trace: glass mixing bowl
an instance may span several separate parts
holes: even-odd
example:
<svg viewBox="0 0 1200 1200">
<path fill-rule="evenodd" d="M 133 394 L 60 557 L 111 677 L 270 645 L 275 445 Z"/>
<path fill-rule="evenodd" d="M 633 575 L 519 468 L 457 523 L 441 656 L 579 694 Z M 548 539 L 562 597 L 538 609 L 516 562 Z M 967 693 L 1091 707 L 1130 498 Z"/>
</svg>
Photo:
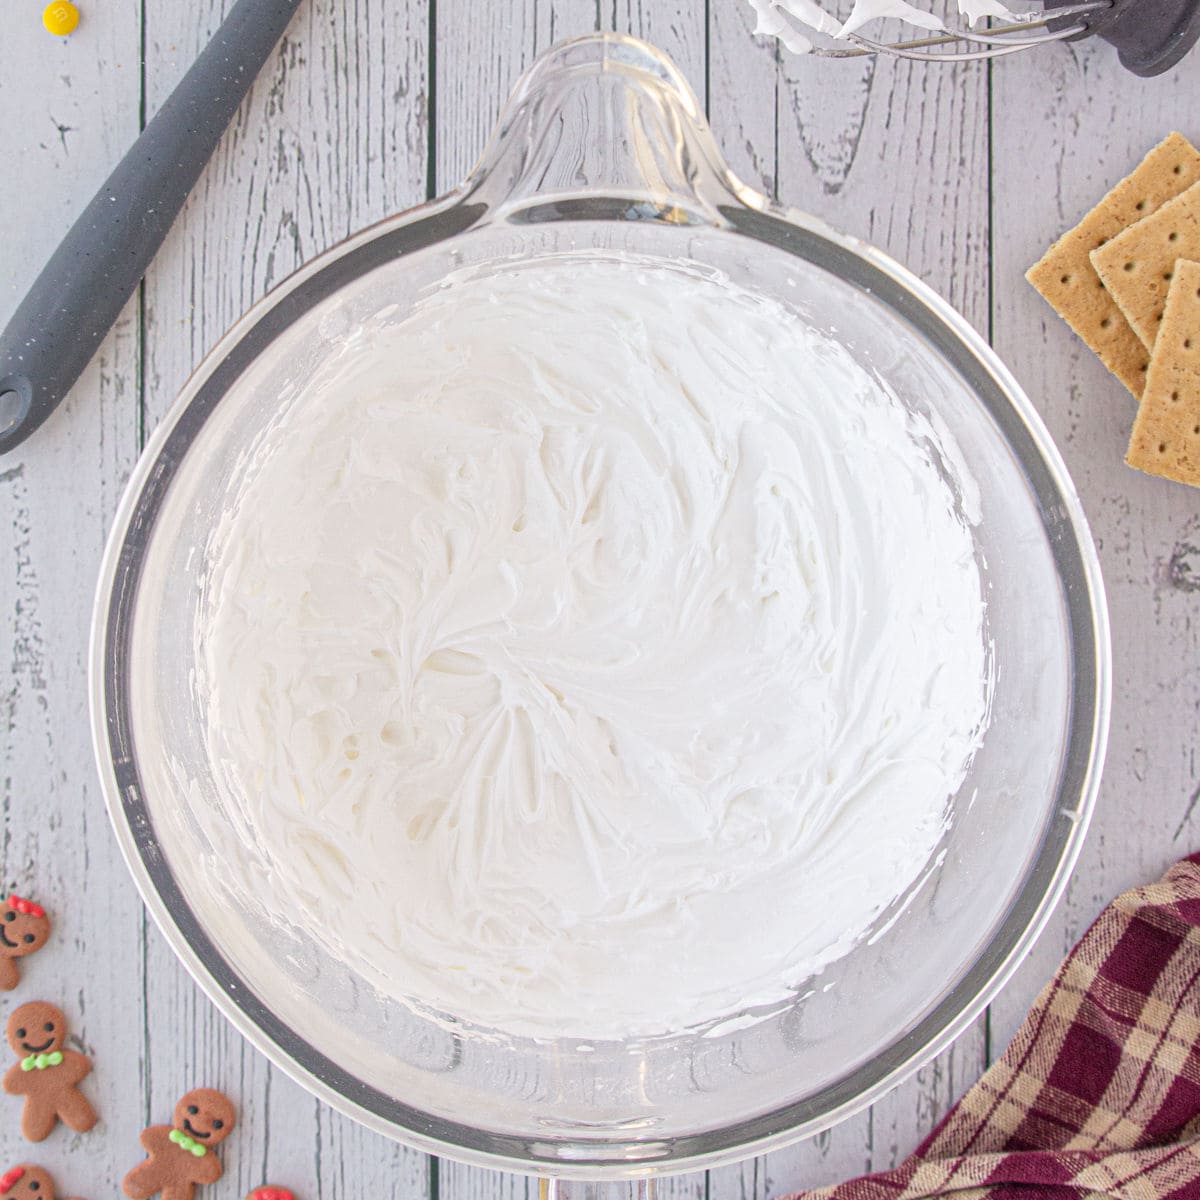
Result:
<svg viewBox="0 0 1200 1200">
<path fill-rule="evenodd" d="M 1064 887 L 1093 807 L 1107 730 L 1110 678 L 1108 629 L 1098 562 L 1073 485 L 1033 406 L 983 341 L 941 299 L 881 253 L 746 189 L 721 161 L 693 94 L 669 60 L 632 39 L 598 34 L 553 48 L 521 80 L 476 171 L 454 193 L 361 232 L 298 271 L 244 316 L 203 362 L 151 439 L 125 493 L 101 572 L 93 629 L 91 695 L 95 748 L 114 827 L 144 900 L 180 958 L 230 1020 L 268 1056 L 318 1096 L 366 1124 L 428 1151 L 486 1165 L 563 1177 L 618 1178 L 692 1169 L 748 1155 L 821 1130 L 870 1103 L 941 1050 L 979 1014 L 1031 945 Z M 630 252 L 715 268 L 837 338 L 903 402 L 944 429 L 978 487 L 976 536 L 996 678 L 991 725 L 953 807 L 951 826 L 930 869 L 859 947 L 773 1011 L 677 1035 L 622 1043 L 533 1040 L 470 1030 L 450 1014 L 425 1015 L 373 989 L 320 943 L 231 902 L 214 848 L 194 816 L 216 800 L 206 764 L 192 662 L 207 543 L 241 459 L 286 398 L 295 394 L 356 323 L 390 309 L 398 317 L 453 270 L 567 251 Z"/>
</svg>

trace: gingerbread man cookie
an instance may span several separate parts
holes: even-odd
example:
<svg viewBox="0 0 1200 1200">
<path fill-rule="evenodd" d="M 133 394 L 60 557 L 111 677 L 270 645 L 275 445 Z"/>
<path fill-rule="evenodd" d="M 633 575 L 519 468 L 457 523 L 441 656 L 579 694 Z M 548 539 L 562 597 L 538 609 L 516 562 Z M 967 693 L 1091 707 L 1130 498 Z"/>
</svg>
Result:
<svg viewBox="0 0 1200 1200">
<path fill-rule="evenodd" d="M 55 1200 L 55 1189 L 52 1179 L 44 1169 L 36 1165 L 23 1164 L 10 1169 L 0 1176 L 0 1199 L 5 1200 Z"/>
<path fill-rule="evenodd" d="M 288 1189 L 271 1185 L 263 1185 L 252 1190 L 245 1200 L 295 1200 L 294 1193 Z"/>
<path fill-rule="evenodd" d="M 0 990 L 13 990 L 19 982 L 19 971 L 16 959 L 35 952 L 44 946 L 49 937 L 51 928 L 49 919 L 41 906 L 12 894 L 0 914 Z"/>
<path fill-rule="evenodd" d="M 25 1097 L 21 1131 L 28 1140 L 38 1142 L 47 1137 L 60 1119 L 76 1132 L 86 1132 L 96 1124 L 96 1113 L 77 1085 L 91 1072 L 92 1066 L 87 1056 L 65 1048 L 67 1024 L 64 1014 L 52 1004 L 37 1001 L 20 1005 L 9 1017 L 6 1032 L 8 1043 L 20 1060 L 3 1076 L 3 1088 L 8 1093 Z"/>
<path fill-rule="evenodd" d="M 148 1127 L 139 1137 L 148 1158 L 128 1173 L 123 1182 L 123 1191 L 132 1200 L 146 1200 L 160 1194 L 162 1200 L 192 1200 L 195 1186 L 217 1182 L 224 1168 L 212 1149 L 229 1135 L 237 1120 L 232 1103 L 222 1094 L 212 1089 L 200 1088 L 187 1093 L 175 1107 L 173 1126 L 162 1125 Z"/>
</svg>

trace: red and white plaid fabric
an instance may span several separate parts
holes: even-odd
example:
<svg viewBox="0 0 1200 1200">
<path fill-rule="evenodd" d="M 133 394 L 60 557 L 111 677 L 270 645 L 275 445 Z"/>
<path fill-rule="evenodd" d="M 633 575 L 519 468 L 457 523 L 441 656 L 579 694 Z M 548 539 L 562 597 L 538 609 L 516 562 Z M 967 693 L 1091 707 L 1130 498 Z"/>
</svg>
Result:
<svg viewBox="0 0 1200 1200">
<path fill-rule="evenodd" d="M 1157 884 L 1125 892 L 1103 911 L 1040 996 L 1005 1054 L 984 1074 L 910 1158 L 892 1171 L 801 1194 L 807 1200 L 899 1200 L 951 1196 L 958 1200 L 1073 1200 L 1077 1197 L 1121 1197 L 1130 1200 L 1200 1199 L 1200 856 L 1179 861 Z"/>
</svg>

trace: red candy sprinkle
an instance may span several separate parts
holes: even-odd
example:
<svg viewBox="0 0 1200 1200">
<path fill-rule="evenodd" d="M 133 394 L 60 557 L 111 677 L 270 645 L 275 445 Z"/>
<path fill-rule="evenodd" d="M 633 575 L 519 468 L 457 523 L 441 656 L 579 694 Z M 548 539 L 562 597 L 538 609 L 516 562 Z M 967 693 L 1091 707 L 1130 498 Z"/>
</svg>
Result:
<svg viewBox="0 0 1200 1200">
<path fill-rule="evenodd" d="M 295 1200 L 293 1193 L 287 1189 L 268 1187 L 260 1187 L 252 1193 L 254 1200 Z"/>
<path fill-rule="evenodd" d="M 16 1183 L 25 1175 L 25 1168 L 18 1166 L 10 1169 L 0 1177 L 0 1194 L 8 1192 L 12 1187 Z"/>
<path fill-rule="evenodd" d="M 13 894 L 9 899 L 9 906 L 20 913 L 38 918 L 45 918 L 45 910 L 39 905 Z M 0 1191 L 6 1190 L 0 1187 Z"/>
</svg>

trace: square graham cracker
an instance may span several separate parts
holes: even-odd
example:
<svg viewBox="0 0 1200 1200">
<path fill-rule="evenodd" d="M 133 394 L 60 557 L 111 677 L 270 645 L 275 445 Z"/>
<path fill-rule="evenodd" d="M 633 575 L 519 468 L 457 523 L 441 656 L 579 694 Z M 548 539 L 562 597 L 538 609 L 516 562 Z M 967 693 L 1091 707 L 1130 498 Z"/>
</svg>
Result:
<svg viewBox="0 0 1200 1200">
<path fill-rule="evenodd" d="M 1090 253 L 1200 180 L 1200 153 L 1180 134 L 1172 133 L 1149 153 L 1134 171 L 1120 182 L 1072 229 L 1059 238 L 1026 274 L 1028 280 L 1134 396 L 1140 396 L 1145 380 L 1149 356 L 1092 266 Z"/>
<path fill-rule="evenodd" d="M 1134 424 L 1126 460 L 1129 465 L 1145 472 L 1200 487 L 1200 263 L 1180 260 L 1175 265 L 1162 319 L 1159 325 L 1144 392 Z"/>
<path fill-rule="evenodd" d="M 1163 312 L 1175 262 L 1180 259 L 1200 261 L 1200 183 L 1194 185 L 1162 206 L 1150 216 L 1118 234 L 1091 254 L 1092 264 L 1130 325 L 1145 346 L 1152 349 Z"/>
</svg>

